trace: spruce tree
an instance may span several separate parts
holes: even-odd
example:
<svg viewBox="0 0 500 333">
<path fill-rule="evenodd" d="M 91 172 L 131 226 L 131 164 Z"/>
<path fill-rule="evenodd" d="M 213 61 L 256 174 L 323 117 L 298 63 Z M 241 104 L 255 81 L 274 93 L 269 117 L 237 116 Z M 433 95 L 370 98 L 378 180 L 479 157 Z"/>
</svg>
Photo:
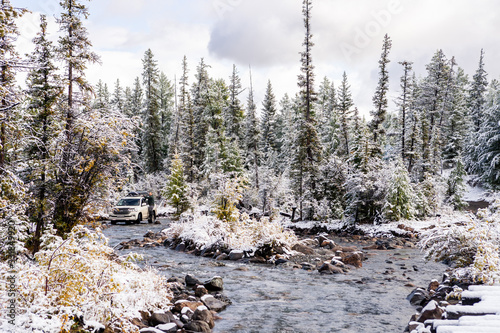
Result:
<svg viewBox="0 0 500 333">
<path fill-rule="evenodd" d="M 447 181 L 447 193 L 446 191 L 447 198 L 447 202 L 451 204 L 455 210 L 462 210 L 466 208 L 468 204 L 464 199 L 465 189 L 465 179 L 466 173 L 464 165 L 462 161 L 461 155 L 457 155 L 455 162 L 455 168 L 451 172 Z"/>
<path fill-rule="evenodd" d="M 239 74 L 237 70 L 236 65 L 233 64 L 233 69 L 232 74 L 230 77 L 229 89 L 230 97 L 229 102 L 229 106 L 227 109 L 227 114 L 225 117 L 225 125 L 227 132 L 228 137 L 236 141 L 238 145 L 243 145 L 244 131 L 243 125 L 244 117 L 244 111 L 238 96 L 240 95 L 243 90 L 242 88 L 241 81 Z"/>
<path fill-rule="evenodd" d="M 385 200 L 385 204 L 383 208 L 385 218 L 389 220 L 396 221 L 403 219 L 413 219 L 415 212 L 415 195 L 410 180 L 408 171 L 400 159 L 397 164 L 389 184 L 387 194 Z"/>
<path fill-rule="evenodd" d="M 341 148 L 338 155 L 348 158 L 350 155 L 350 149 L 349 145 L 350 141 L 350 126 L 352 115 L 353 110 L 351 109 L 354 104 L 352 98 L 350 90 L 350 85 L 348 84 L 346 72 L 344 71 L 340 87 L 338 89 L 338 113 L 340 129 L 342 138 L 341 143 Z"/>
<path fill-rule="evenodd" d="M 26 153 L 29 177 L 27 180 L 30 184 L 30 203 L 29 215 L 30 219 L 35 225 L 35 231 L 29 244 L 34 253 L 39 250 L 41 237 L 52 213 L 53 189 L 51 181 L 56 165 L 53 148 L 54 140 L 60 133 L 58 124 L 60 116 L 58 106 L 58 102 L 63 90 L 54 60 L 54 47 L 48 38 L 46 17 L 41 15 L 41 30 L 33 40 L 35 48 L 29 59 L 36 67 L 30 71 L 27 77 L 27 88 L 26 92 L 28 101 L 27 108 L 29 116 L 26 122 Z"/>
<path fill-rule="evenodd" d="M 173 85 L 164 73 L 160 72 L 158 83 L 158 89 L 160 106 L 159 110 L 160 116 L 161 128 L 160 132 L 162 157 L 165 158 L 174 153 L 176 147 L 173 143 L 175 139 L 174 97 L 175 93 Z"/>
<path fill-rule="evenodd" d="M 166 197 L 170 205 L 175 208 L 175 212 L 174 217 L 179 218 L 182 213 L 188 210 L 190 206 L 189 197 L 189 188 L 186 182 L 186 178 L 184 174 L 184 166 L 179 154 L 174 154 L 173 158 L 171 162 L 170 173 L 167 178 L 167 182 L 165 187 L 162 192 L 162 195 Z"/>
<path fill-rule="evenodd" d="M 373 97 L 373 101 L 375 110 L 370 113 L 373 117 L 370 126 L 373 134 L 374 152 L 378 157 L 382 157 L 382 148 L 384 143 L 384 139 L 385 132 L 382 126 L 386 118 L 388 102 L 387 95 L 389 87 L 389 78 L 387 66 L 390 61 L 388 57 L 392 44 L 392 42 L 387 33 L 384 37 L 381 58 L 379 61 L 379 82 L 375 93 Z"/>
<path fill-rule="evenodd" d="M 254 100 L 252 83 L 250 80 L 250 88 L 247 100 L 247 109 L 245 123 L 246 130 L 245 139 L 246 157 L 245 162 L 245 166 L 252 176 L 252 186 L 259 190 L 259 167 L 261 163 L 261 153 L 259 148 L 260 142 L 260 138 L 259 123 L 256 112 L 256 106 Z"/>
<path fill-rule="evenodd" d="M 408 148 L 404 146 L 407 140 L 409 120 L 408 113 L 411 103 L 410 99 L 411 97 L 411 87 L 412 89 L 411 80 L 412 62 L 405 61 L 399 62 L 403 67 L 404 73 L 401 79 L 400 88 L 401 86 L 401 95 L 398 99 L 397 103 L 399 107 L 400 138 L 401 146 L 400 148 L 402 161 L 406 161 L 408 157 L 407 152 L 406 152 Z"/>
<path fill-rule="evenodd" d="M 120 83 L 120 79 L 117 79 L 115 83 L 114 89 L 112 94 L 111 103 L 113 107 L 121 112 L 125 113 L 125 93 L 123 88 Z"/>
<path fill-rule="evenodd" d="M 311 18 L 312 0 L 304 0 L 302 13 L 304 18 L 305 35 L 303 45 L 304 49 L 301 53 L 301 73 L 298 77 L 298 86 L 300 90 L 298 98 L 298 106 L 300 117 L 298 123 L 298 131 L 294 146 L 294 157 L 292 163 L 292 178 L 294 182 L 295 190 L 300 212 L 300 219 L 314 217 L 314 206 L 318 197 L 317 189 L 318 185 L 317 183 L 322 154 L 322 149 L 316 128 L 316 122 L 314 108 L 314 104 L 316 100 L 316 94 L 314 88 L 314 76 L 311 51 L 313 46 L 311 28 Z M 303 214 L 307 208 L 307 215 Z"/>
<path fill-rule="evenodd" d="M 277 128 L 276 122 L 277 114 L 275 97 L 270 80 L 268 80 L 266 91 L 264 98 L 260 125 L 261 125 L 260 133 L 261 131 L 261 149 L 263 156 L 264 163 L 270 168 L 277 169 L 277 156 L 279 145 L 276 132 Z"/>
<path fill-rule="evenodd" d="M 485 105 L 485 94 L 487 87 L 488 83 L 487 78 L 487 73 L 484 68 L 484 52 L 481 48 L 479 63 L 476 72 L 473 77 L 469 92 L 467 103 L 468 104 L 469 112 L 474 128 L 474 132 L 479 131 L 483 117 L 483 113 Z"/>
<path fill-rule="evenodd" d="M 151 50 L 149 48 L 145 53 L 143 60 L 143 71 L 142 75 L 144 91 L 144 98 L 142 114 L 142 147 L 143 145 L 142 155 L 145 171 L 149 173 L 153 173 L 162 170 L 162 165 L 165 155 L 162 149 L 162 121 L 160 107 L 161 107 L 159 81 L 160 76 L 157 63 Z"/>
</svg>

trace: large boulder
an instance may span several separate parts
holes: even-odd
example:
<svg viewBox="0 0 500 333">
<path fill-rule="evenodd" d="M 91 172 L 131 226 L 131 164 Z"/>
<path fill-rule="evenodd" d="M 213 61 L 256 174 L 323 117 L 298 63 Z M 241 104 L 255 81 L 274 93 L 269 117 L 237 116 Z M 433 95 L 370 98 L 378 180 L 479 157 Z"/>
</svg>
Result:
<svg viewBox="0 0 500 333">
<path fill-rule="evenodd" d="M 173 311 L 180 313 L 183 313 L 183 308 L 187 307 L 188 308 L 193 311 L 194 311 L 200 306 L 205 305 L 201 302 L 185 300 L 179 300 L 174 303 Z"/>
<path fill-rule="evenodd" d="M 241 250 L 232 250 L 229 254 L 229 260 L 234 260 L 232 261 L 243 259 L 244 255 L 244 252 Z"/>
<path fill-rule="evenodd" d="M 202 284 L 199 280 L 189 274 L 188 273 L 185 277 L 185 282 L 186 286 L 194 286 Z"/>
<path fill-rule="evenodd" d="M 169 323 L 165 324 L 161 324 L 156 326 L 155 328 L 160 330 L 165 333 L 176 333 L 178 329 L 178 327 L 176 323 Z"/>
</svg>

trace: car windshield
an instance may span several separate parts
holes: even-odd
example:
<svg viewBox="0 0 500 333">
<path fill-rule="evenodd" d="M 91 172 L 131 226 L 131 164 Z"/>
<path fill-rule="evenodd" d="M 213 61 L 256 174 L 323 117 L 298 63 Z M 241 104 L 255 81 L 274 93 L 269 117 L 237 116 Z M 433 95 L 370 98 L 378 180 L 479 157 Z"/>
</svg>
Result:
<svg viewBox="0 0 500 333">
<path fill-rule="evenodd" d="M 117 204 L 117 206 L 139 206 L 140 204 L 140 199 L 132 198 L 124 198 L 126 199 L 121 199 Z"/>
</svg>

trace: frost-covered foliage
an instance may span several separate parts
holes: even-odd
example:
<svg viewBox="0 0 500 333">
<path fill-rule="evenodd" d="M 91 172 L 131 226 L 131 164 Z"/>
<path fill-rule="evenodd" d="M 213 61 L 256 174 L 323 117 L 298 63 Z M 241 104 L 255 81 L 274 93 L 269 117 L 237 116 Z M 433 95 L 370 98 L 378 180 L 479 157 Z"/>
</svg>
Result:
<svg viewBox="0 0 500 333">
<path fill-rule="evenodd" d="M 464 199 L 465 187 L 465 179 L 466 173 L 464 165 L 460 156 L 456 159 L 456 166 L 451 172 L 449 177 L 447 181 L 448 188 L 447 189 L 447 200 L 455 209 L 459 210 L 463 210 L 467 205 Z"/>
<path fill-rule="evenodd" d="M 186 182 L 186 178 L 184 175 L 184 166 L 182 160 L 178 154 L 175 154 L 173 159 L 171 163 L 170 174 L 167 178 L 167 183 L 165 187 L 162 191 L 162 194 L 166 197 L 169 202 L 176 210 L 175 215 L 177 218 L 190 207 L 189 196 L 189 187 Z"/>
<path fill-rule="evenodd" d="M 400 160 L 397 165 L 391 178 L 389 183 L 388 190 L 385 200 L 386 202 L 383 208 L 385 219 L 397 221 L 403 219 L 409 219 L 413 218 L 415 211 L 414 207 L 415 203 L 415 197 L 408 173 L 406 168 Z"/>
<path fill-rule="evenodd" d="M 64 240 L 48 230 L 42 240 L 41 250 L 36 254 L 34 261 L 26 260 L 18 265 L 17 282 L 19 296 L 17 300 L 18 313 L 16 327 L 8 324 L 4 318 L 0 319 L 0 331 L 7 332 L 31 331 L 36 332 L 68 332 L 76 317 L 83 316 L 85 322 L 98 322 L 103 325 L 117 328 L 124 332 L 136 332 L 138 328 L 127 321 L 133 318 L 141 318 L 139 311 L 151 311 L 169 308 L 172 295 L 166 286 L 165 278 L 153 271 L 140 269 L 132 262 L 139 257 L 130 253 L 127 258 L 118 258 L 107 244 L 107 240 L 99 230 L 94 232 L 77 225 Z M 0 284 L 1 308 L 7 307 L 8 302 L 5 284 Z M 6 281 L 7 270 L 4 263 L 0 263 L 2 274 L 1 281 Z"/>
<path fill-rule="evenodd" d="M 443 197 L 445 189 L 445 186 L 440 177 L 425 173 L 422 181 L 416 185 L 416 203 L 417 215 L 420 217 L 427 217 L 436 215 L 443 201 Z"/>
<path fill-rule="evenodd" d="M 217 190 L 215 192 L 214 199 L 213 212 L 217 218 L 230 224 L 237 221 L 239 214 L 236 205 L 242 198 L 242 192 L 244 188 L 244 182 L 246 181 L 235 173 L 220 173 L 212 175 L 212 181 L 216 186 Z"/>
<path fill-rule="evenodd" d="M 183 215 L 179 222 L 171 223 L 168 229 L 162 230 L 167 236 L 193 242 L 197 248 L 201 250 L 215 246 L 248 251 L 257 249 L 267 244 L 271 244 L 291 248 L 298 240 L 294 233 L 284 229 L 280 223 L 275 221 L 270 221 L 266 216 L 258 220 L 252 219 L 246 214 L 241 214 L 237 213 L 235 222 L 228 223 L 213 216 L 199 215 Z"/>
<path fill-rule="evenodd" d="M 462 268 L 466 268 L 475 283 L 491 283 L 500 282 L 500 260 L 498 244 L 500 244 L 500 201 L 496 201 L 493 205 L 491 209 L 480 210 L 477 218 L 472 216 L 469 221 L 439 226 L 424 233 L 419 244 L 421 248 L 426 249 L 426 258 L 438 261 L 446 261 L 453 262 L 456 267 Z"/>
</svg>

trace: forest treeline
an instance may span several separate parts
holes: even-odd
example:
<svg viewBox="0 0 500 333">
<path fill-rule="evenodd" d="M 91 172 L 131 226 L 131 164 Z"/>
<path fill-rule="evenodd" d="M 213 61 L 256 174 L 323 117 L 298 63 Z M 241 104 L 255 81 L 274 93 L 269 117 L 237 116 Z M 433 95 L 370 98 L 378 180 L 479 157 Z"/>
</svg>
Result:
<svg viewBox="0 0 500 333">
<path fill-rule="evenodd" d="M 311 28 L 312 0 L 303 0 L 304 36 L 300 57 L 301 69 L 297 79 L 298 93 L 277 99 L 269 80 L 262 103 L 255 101 L 252 85 L 244 88 L 236 65 L 227 79 L 210 76 L 210 65 L 202 59 L 191 69 L 186 56 L 179 61 L 182 74 L 176 83 L 166 76 L 151 50 L 146 51 L 142 60 L 143 69 L 131 87 L 123 87 L 118 78 L 111 89 L 101 81 L 94 86 L 84 78 L 87 65 L 100 61 L 93 51 L 84 23 L 89 14 L 84 0 L 63 0 L 57 22 L 61 34 L 55 44 L 49 40 L 45 16 L 41 16 L 40 31 L 33 41 L 34 51 L 25 57 L 16 53 L 15 40 L 18 34 L 15 20 L 27 10 L 13 7 L 8 0 L 1 0 L 0 41 L 0 174 L 1 180 L 0 211 L 3 227 L 13 220 L 29 248 L 36 253 L 45 232 L 54 232 L 64 236 L 75 225 L 105 207 L 113 192 L 125 191 L 135 184 L 154 184 L 159 195 L 164 195 L 180 214 L 195 205 L 218 198 L 220 206 L 233 203 L 239 207 L 255 207 L 272 216 L 280 211 L 289 213 L 296 208 L 296 219 L 348 219 L 359 222 L 423 218 L 436 214 L 442 205 L 463 210 L 464 177 L 468 173 L 490 188 L 499 187 L 500 131 L 500 86 L 497 80 L 488 81 L 484 65 L 484 52 L 478 50 L 479 61 L 477 71 L 470 78 L 458 65 L 454 57 L 448 57 L 439 49 L 431 58 L 424 73 L 414 73 L 411 60 L 397 60 L 401 66 L 400 86 L 396 110 L 388 111 L 389 69 L 392 40 L 384 35 L 379 63 L 379 81 L 373 89 L 373 107 L 369 121 L 360 116 L 352 96 L 346 72 L 336 87 L 332 77 L 316 81 L 312 53 L 314 44 Z M 21 89 L 16 79 L 18 71 L 28 71 L 25 89 Z M 193 82 L 189 80 L 191 70 L 195 73 Z M 228 198 L 237 198 L 236 204 Z"/>
</svg>

